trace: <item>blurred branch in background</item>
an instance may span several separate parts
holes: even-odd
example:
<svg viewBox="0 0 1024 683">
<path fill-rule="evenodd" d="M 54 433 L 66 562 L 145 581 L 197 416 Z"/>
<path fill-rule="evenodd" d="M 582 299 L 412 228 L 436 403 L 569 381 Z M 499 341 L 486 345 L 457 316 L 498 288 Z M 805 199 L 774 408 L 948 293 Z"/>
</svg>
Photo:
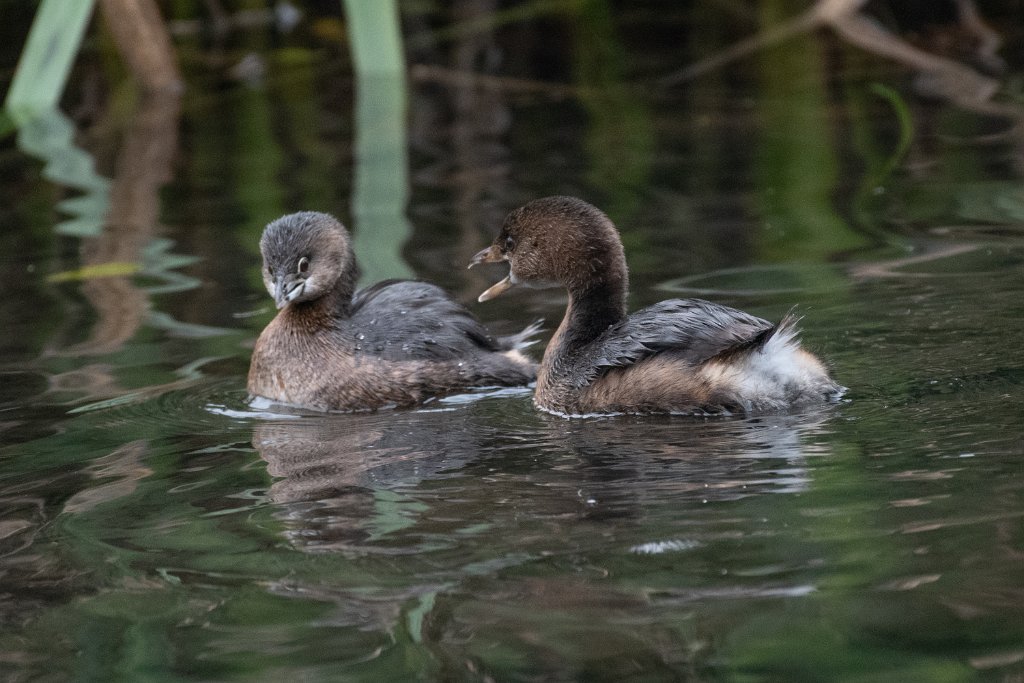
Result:
<svg viewBox="0 0 1024 683">
<path fill-rule="evenodd" d="M 155 239 L 160 211 L 159 189 L 171 178 L 173 159 L 177 149 L 179 103 L 176 93 L 162 93 L 143 98 L 120 146 L 104 229 L 97 235 L 83 239 L 81 246 L 82 269 L 110 264 L 125 264 L 140 272 L 153 264 L 144 264 L 144 249 Z M 130 272 L 108 277 L 84 277 L 80 289 L 96 312 L 97 317 L 87 340 L 69 350 L 76 354 L 103 354 L 116 351 L 135 334 L 147 317 L 149 293 L 135 284 Z"/>
<path fill-rule="evenodd" d="M 82 236 L 100 234 L 110 204 L 109 181 L 96 172 L 92 156 L 75 146 L 75 128 L 58 106 L 92 12 L 93 0 L 68 3 L 61 0 L 43 0 L 35 17 L 4 105 L 5 109 L 19 130 L 18 145 L 24 152 L 45 162 L 44 176 L 60 185 L 81 191 L 83 195 L 62 201 L 57 208 L 75 217 L 56 226 L 58 232 Z M 101 0 L 101 5 L 120 52 L 144 92 L 178 91 L 181 87 L 173 50 L 161 17 L 153 0 Z"/>
<path fill-rule="evenodd" d="M 184 85 L 177 66 L 173 47 L 165 24 L 154 0 L 100 0 L 107 27 L 113 36 L 120 52 L 136 81 L 146 93 L 163 92 L 179 92 Z"/>
<path fill-rule="evenodd" d="M 662 79 L 661 83 L 666 86 L 678 85 L 796 35 L 827 27 L 832 29 L 846 41 L 874 54 L 902 63 L 920 74 L 917 85 L 923 94 L 945 99 L 967 109 L 981 113 L 1007 117 L 1019 122 L 1022 114 L 1016 109 L 1002 106 L 989 101 L 998 90 L 999 82 L 957 61 L 928 52 L 912 45 L 884 28 L 873 18 L 861 12 L 868 0 L 819 0 L 810 9 L 794 18 L 775 25 L 757 35 L 739 42 L 727 49 L 684 68 Z M 956 0 L 957 21 L 961 29 L 977 38 L 979 60 L 991 65 L 999 40 L 997 34 L 982 21 L 972 0 Z"/>
<path fill-rule="evenodd" d="M 135 285 L 130 276 L 143 269 L 144 252 L 154 237 L 159 215 L 159 188 L 169 180 L 177 143 L 179 97 L 183 84 L 165 25 L 154 0 L 100 0 L 100 6 L 120 54 L 141 91 L 134 118 L 122 142 L 113 182 L 97 174 L 93 157 L 75 145 L 76 128 L 58 107 L 95 3 L 91 0 L 70 3 L 59 0 L 43 0 L 36 14 L 4 107 L 19 129 L 18 144 L 23 151 L 46 162 L 44 176 L 62 186 L 84 193 L 62 201 L 57 208 L 75 217 L 56 226 L 57 232 L 83 237 L 80 270 L 52 275 L 51 281 L 82 280 L 81 290 L 98 315 L 87 340 L 64 353 L 108 354 L 117 351 L 137 332 L 148 311 L 148 293 Z M 82 375 L 94 371 L 90 385 L 111 390 L 113 383 L 103 366 L 83 369 Z"/>
<path fill-rule="evenodd" d="M 725 66 L 765 48 L 779 43 L 794 36 L 808 32 L 821 26 L 824 21 L 821 10 L 823 4 L 833 8 L 837 5 L 856 11 L 868 0 L 822 0 L 809 10 L 795 18 L 770 27 L 756 35 L 737 42 L 728 48 L 681 69 L 661 79 L 661 84 L 665 86 L 679 85 Z"/>
<path fill-rule="evenodd" d="M 460 69 L 454 69 L 434 64 L 414 64 L 410 67 L 412 79 L 417 82 L 436 83 L 455 88 L 476 88 L 511 94 L 523 94 L 547 96 L 554 100 L 570 99 L 578 96 L 581 88 L 574 84 L 554 83 L 545 81 L 487 74 Z"/>
<path fill-rule="evenodd" d="M 364 282 L 372 282 L 391 277 L 411 277 L 411 271 L 401 258 L 401 247 L 412 231 L 405 214 L 410 192 L 406 116 L 406 91 L 405 64 L 396 0 L 343 0 L 348 22 L 356 84 L 355 103 L 353 191 L 352 204 L 354 248 L 359 257 Z"/>
<path fill-rule="evenodd" d="M 82 268 L 99 268 L 113 264 L 130 264 L 141 270 L 145 247 L 155 238 L 160 210 L 159 189 L 172 177 L 172 164 L 176 151 L 182 81 L 164 22 L 153 0 L 99 0 L 105 23 L 132 75 L 143 94 L 121 145 L 110 191 L 104 229 L 98 235 L 82 240 Z M 132 281 L 130 272 L 117 277 L 86 277 L 80 289 L 95 310 L 98 317 L 86 341 L 70 349 L 71 353 L 104 354 L 116 351 L 132 338 L 144 321 L 149 307 L 149 294 Z"/>
</svg>

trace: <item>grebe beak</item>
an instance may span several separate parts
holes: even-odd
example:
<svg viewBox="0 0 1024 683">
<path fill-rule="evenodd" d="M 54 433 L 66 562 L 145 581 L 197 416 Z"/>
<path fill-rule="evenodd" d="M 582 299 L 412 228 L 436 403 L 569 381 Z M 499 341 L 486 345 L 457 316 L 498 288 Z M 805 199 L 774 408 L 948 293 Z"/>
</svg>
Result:
<svg viewBox="0 0 1024 683">
<path fill-rule="evenodd" d="M 276 308 L 280 310 L 294 300 L 303 294 L 307 283 L 306 278 L 298 278 L 288 275 L 281 275 L 274 282 L 274 292 L 273 292 Z"/>
<path fill-rule="evenodd" d="M 468 268 L 484 263 L 496 263 L 508 260 L 506 255 L 502 254 L 496 246 L 493 245 L 478 252 L 470 261 Z"/>
<path fill-rule="evenodd" d="M 470 262 L 468 267 L 471 268 L 482 263 L 496 263 L 509 260 L 507 254 L 502 253 L 497 246 L 493 245 L 482 250 L 475 255 Z M 515 284 L 511 274 L 482 293 L 478 298 L 478 302 L 485 302 L 498 296 Z"/>
<path fill-rule="evenodd" d="M 273 296 L 277 310 L 279 310 L 285 306 L 288 302 L 287 295 L 287 285 L 285 276 L 279 276 L 274 281 L 274 287 Z"/>
<path fill-rule="evenodd" d="M 479 303 L 485 302 L 498 296 L 510 288 L 514 286 L 511 275 L 509 275 L 480 294 L 478 298 Z"/>
</svg>

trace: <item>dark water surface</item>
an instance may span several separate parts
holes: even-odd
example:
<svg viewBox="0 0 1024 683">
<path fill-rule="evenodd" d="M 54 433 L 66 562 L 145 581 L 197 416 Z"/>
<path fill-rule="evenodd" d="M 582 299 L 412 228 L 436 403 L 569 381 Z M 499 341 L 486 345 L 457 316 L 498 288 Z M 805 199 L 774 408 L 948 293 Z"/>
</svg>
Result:
<svg viewBox="0 0 1024 683">
<path fill-rule="evenodd" d="M 353 145 L 373 127 L 353 113 L 355 86 L 335 4 L 307 12 L 290 34 L 259 24 L 218 36 L 171 17 L 186 89 L 180 101 L 136 98 L 99 23 L 92 26 L 62 105 L 86 170 L 27 151 L 23 128 L 0 145 L 0 680 L 1017 681 L 1024 679 L 1024 35 L 1020 2 L 978 4 L 1003 41 L 1001 70 L 960 27 L 872 7 L 890 43 L 939 54 L 995 87 L 993 97 L 975 96 L 963 72 L 924 74 L 827 29 L 804 32 L 682 82 L 665 77 L 801 10 L 800 3 L 771 1 L 751 15 L 723 3 L 615 8 L 602 2 L 511 6 L 465 1 L 449 12 L 402 5 L 410 83 L 406 162 L 360 158 Z M 635 308 L 672 296 L 703 296 L 773 319 L 799 304 L 806 344 L 825 357 L 849 392 L 841 404 L 794 415 L 708 419 L 666 417 L 565 420 L 534 411 L 526 388 L 452 397 L 416 410 L 321 416 L 248 401 L 244 386 L 251 344 L 274 310 L 260 282 L 257 240 L 265 222 L 292 210 L 334 212 L 353 228 L 369 278 L 409 274 L 441 283 L 501 333 L 543 316 L 553 330 L 565 305 L 559 291 L 517 291 L 481 306 L 474 297 L 501 275 L 463 266 L 495 234 L 506 211 L 531 198 L 554 193 L 578 194 L 605 208 L 624 233 Z M 385 179 L 381 214 L 359 212 L 355 177 Z M 30 16 L 9 22 L 2 75 L 9 80 Z M 409 186 L 408 223 L 393 218 Z"/>
</svg>

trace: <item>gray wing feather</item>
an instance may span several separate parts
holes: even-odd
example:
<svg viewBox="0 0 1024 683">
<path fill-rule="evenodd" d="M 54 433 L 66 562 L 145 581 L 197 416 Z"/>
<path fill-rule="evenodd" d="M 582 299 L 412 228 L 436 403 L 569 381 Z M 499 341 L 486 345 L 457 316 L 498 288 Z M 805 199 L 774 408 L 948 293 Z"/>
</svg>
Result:
<svg viewBox="0 0 1024 683">
<path fill-rule="evenodd" d="M 510 343 L 522 344 L 523 340 L 518 334 L 510 338 L 495 338 L 468 309 L 450 298 L 444 290 L 429 283 L 407 280 L 387 280 L 359 291 L 355 294 L 348 322 L 361 348 L 385 360 L 451 360 L 463 358 L 479 352 L 500 352 L 513 348 Z"/>
<path fill-rule="evenodd" d="M 674 299 L 660 302 L 636 312 L 610 327 L 595 340 L 578 351 L 568 373 L 579 387 L 586 386 L 612 368 L 627 367 L 659 353 L 671 352 L 674 356 L 695 366 L 714 357 L 750 351 L 763 345 L 778 328 L 768 321 L 729 307 L 698 299 Z"/>
</svg>

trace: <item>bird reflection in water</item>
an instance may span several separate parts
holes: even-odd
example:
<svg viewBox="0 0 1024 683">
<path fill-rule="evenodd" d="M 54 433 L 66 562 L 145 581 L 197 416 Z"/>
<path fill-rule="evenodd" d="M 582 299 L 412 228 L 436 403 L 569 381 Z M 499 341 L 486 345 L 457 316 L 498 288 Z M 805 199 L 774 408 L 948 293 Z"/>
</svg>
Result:
<svg viewBox="0 0 1024 683">
<path fill-rule="evenodd" d="M 290 540 L 303 549 L 324 552 L 380 539 L 379 531 L 404 515 L 409 525 L 416 523 L 417 513 L 429 506 L 432 518 L 442 517 L 471 524 L 486 520 L 500 526 L 505 499 L 515 498 L 516 515 L 574 517 L 578 521 L 641 518 L 645 507 L 671 501 L 674 506 L 698 505 L 762 494 L 799 492 L 808 485 L 807 458 L 828 454 L 820 435 L 833 411 L 825 407 L 817 411 L 739 419 L 708 419 L 621 416 L 608 419 L 566 420 L 531 411 L 522 399 L 489 399 L 479 405 L 509 400 L 516 402 L 513 415 L 470 407 L 341 415 L 303 415 L 299 418 L 260 422 L 254 427 L 253 442 L 275 480 L 268 496 L 285 511 Z"/>
</svg>

